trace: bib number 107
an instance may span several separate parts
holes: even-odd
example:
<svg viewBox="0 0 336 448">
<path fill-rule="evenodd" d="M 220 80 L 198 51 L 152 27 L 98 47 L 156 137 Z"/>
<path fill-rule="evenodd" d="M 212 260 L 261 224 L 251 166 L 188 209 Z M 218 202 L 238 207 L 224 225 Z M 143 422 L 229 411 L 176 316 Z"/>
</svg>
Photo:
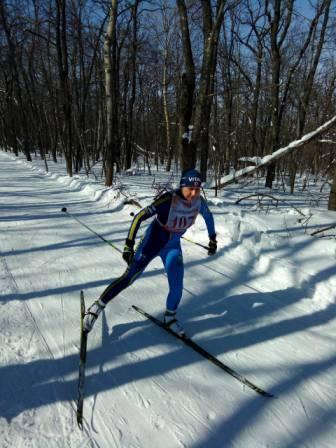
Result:
<svg viewBox="0 0 336 448">
<path fill-rule="evenodd" d="M 181 230 L 189 228 L 193 223 L 195 219 L 195 218 L 194 214 L 193 216 L 178 216 L 174 217 L 172 225 L 172 229 L 173 228 L 177 230 Z"/>
</svg>

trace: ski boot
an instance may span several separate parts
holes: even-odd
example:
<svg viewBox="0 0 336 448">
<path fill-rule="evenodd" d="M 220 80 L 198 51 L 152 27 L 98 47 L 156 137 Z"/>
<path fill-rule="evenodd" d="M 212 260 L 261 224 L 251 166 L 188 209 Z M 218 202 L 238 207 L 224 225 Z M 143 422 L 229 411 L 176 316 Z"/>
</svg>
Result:
<svg viewBox="0 0 336 448">
<path fill-rule="evenodd" d="M 176 311 L 171 311 L 167 310 L 164 315 L 164 323 L 167 328 L 168 328 L 173 332 L 179 335 L 180 337 L 187 338 L 187 336 L 184 329 L 178 321 L 176 317 Z"/>
<path fill-rule="evenodd" d="M 88 333 L 92 330 L 93 326 L 99 315 L 104 309 L 105 308 L 105 304 L 99 299 L 100 300 L 95 301 L 88 309 L 85 314 L 83 321 L 83 332 Z"/>
</svg>

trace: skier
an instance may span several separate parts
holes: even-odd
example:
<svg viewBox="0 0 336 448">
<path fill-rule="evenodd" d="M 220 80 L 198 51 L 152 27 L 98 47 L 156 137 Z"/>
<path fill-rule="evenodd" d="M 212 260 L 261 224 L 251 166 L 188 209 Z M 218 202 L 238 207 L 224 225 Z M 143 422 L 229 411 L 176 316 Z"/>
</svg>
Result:
<svg viewBox="0 0 336 448">
<path fill-rule="evenodd" d="M 209 237 L 208 255 L 214 255 L 217 250 L 217 243 L 213 216 L 208 207 L 204 198 L 200 196 L 201 180 L 200 174 L 197 170 L 191 169 L 182 174 L 179 189 L 165 193 L 159 197 L 149 206 L 141 210 L 134 218 L 130 227 L 122 255 L 128 266 L 124 274 L 119 278 L 113 281 L 104 291 L 98 300 L 93 303 L 84 316 L 83 328 L 86 333 L 90 332 L 96 320 L 107 304 L 124 289 L 131 285 L 134 281 L 144 270 L 153 258 L 160 256 L 162 260 L 168 277 L 169 291 L 166 302 L 166 310 L 164 314 L 164 322 L 167 327 L 182 336 L 186 336 L 183 328 L 176 318 L 176 312 L 182 296 L 184 268 L 180 240 L 187 229 L 194 224 L 198 213 L 202 215 L 206 223 Z M 135 252 L 134 247 L 136 235 L 141 222 L 156 215 L 156 219 L 150 224 Z"/>
</svg>

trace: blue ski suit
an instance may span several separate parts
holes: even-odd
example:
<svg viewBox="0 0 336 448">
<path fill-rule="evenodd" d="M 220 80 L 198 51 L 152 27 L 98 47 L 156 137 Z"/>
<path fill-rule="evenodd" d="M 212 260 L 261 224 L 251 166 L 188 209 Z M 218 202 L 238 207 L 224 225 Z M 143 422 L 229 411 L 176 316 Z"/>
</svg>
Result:
<svg viewBox="0 0 336 448">
<path fill-rule="evenodd" d="M 106 304 L 135 281 L 153 259 L 157 256 L 161 257 L 168 277 L 169 291 L 166 303 L 167 310 L 176 311 L 182 296 L 184 268 L 180 240 L 185 231 L 194 223 L 199 212 L 204 218 L 210 239 L 215 239 L 216 235 L 213 216 L 208 207 L 203 197 L 199 197 L 191 201 L 186 201 L 183 197 L 180 190 L 164 193 L 149 206 L 143 209 L 134 217 L 128 233 L 128 239 L 134 241 L 140 225 L 143 221 L 157 215 L 147 229 L 135 252 L 134 258 L 122 276 L 111 283 L 101 295 L 100 300 Z"/>
</svg>

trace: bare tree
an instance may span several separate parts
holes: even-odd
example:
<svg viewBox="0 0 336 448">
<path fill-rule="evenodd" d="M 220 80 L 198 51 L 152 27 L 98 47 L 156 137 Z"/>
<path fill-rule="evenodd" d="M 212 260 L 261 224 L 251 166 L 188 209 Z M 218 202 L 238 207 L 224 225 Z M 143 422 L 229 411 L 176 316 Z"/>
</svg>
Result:
<svg viewBox="0 0 336 448">
<path fill-rule="evenodd" d="M 0 13 L 1 23 L 7 43 L 7 53 L 8 71 L 6 75 L 6 89 L 5 94 L 8 107 L 10 131 L 10 142 L 13 147 L 17 155 L 20 145 L 28 161 L 31 161 L 30 148 L 30 142 L 27 119 L 25 112 L 23 97 L 22 86 L 19 73 L 20 73 L 20 63 L 19 58 L 22 54 L 17 43 L 15 41 L 13 34 L 13 27 L 8 24 L 9 16 L 5 8 L 5 4 L 2 0 L 0 3 Z"/>
<path fill-rule="evenodd" d="M 117 78 L 118 74 L 117 67 L 117 35 L 116 31 L 117 23 L 118 0 L 111 0 L 108 27 L 105 35 L 104 46 L 104 59 L 105 81 L 106 103 L 107 138 L 106 144 L 105 167 L 106 173 L 105 186 L 111 186 L 113 181 L 113 172 L 114 164 L 116 161 L 116 155 L 118 140 L 118 116 L 117 99 L 118 95 L 117 88 Z"/>
<path fill-rule="evenodd" d="M 200 148 L 201 158 L 201 174 L 203 179 L 206 180 L 209 142 L 209 130 L 212 101 L 213 103 L 215 70 L 217 63 L 217 53 L 219 34 L 224 18 L 224 12 L 225 0 L 217 2 L 215 15 L 210 1 L 201 1 L 202 8 L 203 24 L 202 30 L 203 34 L 203 57 L 199 85 L 197 100 L 195 107 L 194 116 L 192 121 L 193 109 L 194 105 L 195 71 L 188 24 L 188 18 L 186 6 L 184 1 L 178 0 L 177 3 L 180 20 L 180 24 L 182 36 L 185 67 L 185 71 L 182 76 L 182 89 L 180 103 L 180 134 L 182 142 L 182 169 L 184 170 L 195 166 L 196 162 L 196 148 Z"/>
<path fill-rule="evenodd" d="M 130 40 L 126 66 L 124 70 L 124 123 L 123 121 L 124 135 L 125 161 L 124 166 L 127 169 L 131 167 L 133 151 L 134 129 L 133 131 L 134 123 L 134 107 L 136 99 L 136 94 L 137 74 L 136 65 L 139 42 L 138 41 L 138 30 L 139 26 L 138 9 L 140 0 L 136 0 L 131 8 L 131 22 L 132 24 L 130 34 Z"/>
<path fill-rule="evenodd" d="M 63 111 L 63 131 L 62 136 L 63 138 L 64 152 L 67 168 L 67 172 L 70 177 L 73 173 L 73 162 L 72 158 L 73 154 L 73 141 L 72 118 L 72 96 L 69 83 L 68 45 L 67 38 L 67 25 L 66 0 L 56 0 L 56 40 L 58 60 L 58 65 L 60 85 L 61 92 L 60 99 Z"/>
<path fill-rule="evenodd" d="M 153 163 L 170 169 L 174 155 L 176 167 L 188 168 L 200 164 L 203 178 L 207 172 L 208 158 L 219 177 L 225 168 L 239 170 L 241 156 L 262 156 L 295 139 L 335 114 L 335 72 L 333 23 L 335 19 L 332 0 L 311 0 L 309 17 L 305 17 L 297 2 L 286 0 L 169 1 L 155 2 L 120 0 L 57 0 L 53 1 L 27 0 L 13 0 L 0 3 L 0 145 L 16 153 L 23 151 L 28 157 L 39 152 L 46 162 L 50 155 L 55 162 L 65 156 L 69 175 L 85 167 L 86 173 L 99 160 L 103 161 L 107 185 L 112 184 L 114 167 L 128 167 L 140 153 L 147 168 Z M 332 164 L 332 155 L 326 156 L 318 142 L 313 142 L 302 151 L 290 151 L 279 160 L 278 170 L 282 169 L 286 177 L 290 172 L 293 186 L 296 172 L 304 173 L 307 169 L 316 176 Z M 209 152 L 209 140 L 216 150 Z"/>
<path fill-rule="evenodd" d="M 181 79 L 181 88 L 178 107 L 179 109 L 179 136 L 181 144 L 181 161 L 182 171 L 195 166 L 196 160 L 195 146 L 191 139 L 190 133 L 192 124 L 192 116 L 194 100 L 195 80 L 195 69 L 189 30 L 187 9 L 184 0 L 177 0 L 177 4 L 182 38 L 182 43 L 184 63 L 184 70 Z"/>
<path fill-rule="evenodd" d="M 280 86 L 281 64 L 282 60 L 281 51 L 285 41 L 292 19 L 294 0 L 275 0 L 273 1 L 265 0 L 265 8 L 270 27 L 270 42 L 271 64 L 271 72 L 272 76 L 271 87 L 271 122 L 272 126 L 271 139 L 271 144 L 272 150 L 276 150 L 279 146 L 280 142 L 281 118 L 280 113 Z M 272 183 L 274 179 L 275 171 L 275 164 L 270 164 L 267 171 L 266 182 L 266 187 L 272 188 Z"/>
<path fill-rule="evenodd" d="M 311 22 L 307 37 L 301 49 L 296 63 L 291 68 L 287 85 L 286 94 L 288 91 L 291 77 L 309 47 L 310 47 L 311 57 L 309 58 L 311 61 L 307 68 L 301 87 L 302 90 L 298 92 L 298 103 L 299 101 L 297 124 L 297 130 L 296 137 L 299 138 L 302 136 L 306 123 L 306 119 L 313 87 L 314 80 L 324 44 L 326 32 L 329 21 L 329 16 L 331 0 L 323 0 L 318 6 L 314 17 Z M 292 154 L 290 160 L 290 185 L 291 191 L 293 194 L 295 183 L 295 179 L 298 166 L 295 156 L 295 154 Z M 283 111 L 284 106 L 287 102 L 285 96 L 282 101 L 281 114 Z M 323 20 L 319 31 L 317 30 L 321 16 Z M 313 38 L 314 45 L 308 46 Z"/>
</svg>

